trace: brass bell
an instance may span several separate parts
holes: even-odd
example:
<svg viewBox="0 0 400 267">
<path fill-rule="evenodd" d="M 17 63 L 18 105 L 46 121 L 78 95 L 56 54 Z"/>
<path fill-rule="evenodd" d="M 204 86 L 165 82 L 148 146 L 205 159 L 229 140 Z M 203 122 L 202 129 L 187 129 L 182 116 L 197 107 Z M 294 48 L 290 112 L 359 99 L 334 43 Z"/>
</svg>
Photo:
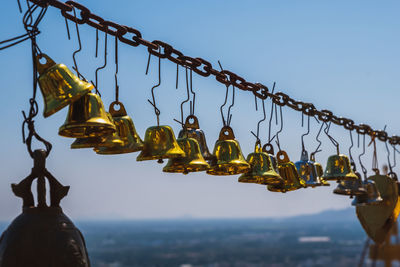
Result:
<svg viewBox="0 0 400 267">
<path fill-rule="evenodd" d="M 348 157 L 342 154 L 338 155 L 333 155 L 328 158 L 326 168 L 323 177 L 326 180 L 345 180 L 358 179 L 357 175 L 355 174 L 351 168 L 350 161 Z"/>
<path fill-rule="evenodd" d="M 127 115 L 124 105 L 120 102 L 115 101 L 111 103 L 109 108 L 109 112 L 112 117 L 113 122 L 117 130 L 115 134 L 109 136 L 103 143 L 99 144 L 94 149 L 97 154 L 116 154 L 129 153 L 139 151 L 143 148 L 143 142 L 137 133 L 131 117 Z M 114 107 L 119 104 L 119 108 L 117 111 Z M 114 138 L 117 133 L 118 138 Z"/>
<path fill-rule="evenodd" d="M 355 206 L 380 205 L 383 201 L 374 180 L 368 179 L 364 181 L 363 180 L 363 185 L 366 191 L 366 193 L 365 194 L 357 195 L 353 201 L 352 200 L 352 205 Z"/>
<path fill-rule="evenodd" d="M 274 155 L 274 150 L 272 144 L 268 143 L 263 145 L 262 151 L 268 154 L 271 160 L 272 165 L 275 171 L 278 172 L 278 167 L 276 157 Z"/>
<path fill-rule="evenodd" d="M 283 185 L 268 185 L 267 188 L 269 191 L 278 192 L 283 192 L 291 191 L 306 187 L 305 181 L 300 177 L 298 172 L 294 163 L 290 161 L 288 156 L 285 151 L 280 150 L 277 154 L 278 166 L 279 173 L 281 177 L 285 180 Z"/>
<path fill-rule="evenodd" d="M 179 132 L 178 137 L 179 138 L 187 137 L 195 139 L 198 143 L 203 158 L 207 161 L 212 161 L 214 157 L 209 151 L 206 141 L 205 135 L 203 131 L 200 129 L 198 119 L 197 117 L 193 115 L 189 115 L 186 119 L 184 126 L 184 129 L 183 129 Z"/>
<path fill-rule="evenodd" d="M 333 193 L 343 195 L 347 195 L 351 197 L 354 196 L 359 196 L 366 195 L 368 191 L 364 188 L 361 176 L 358 172 L 354 173 L 357 175 L 357 179 L 349 180 L 340 180 L 338 181 L 338 185 L 333 191 Z"/>
<path fill-rule="evenodd" d="M 185 156 L 185 152 L 181 149 L 177 142 L 175 138 L 174 132 L 170 126 L 152 126 L 146 130 L 144 142 L 144 146 L 141 152 L 137 157 L 137 161 L 152 160 L 158 159 L 159 164 L 163 162 L 162 159 L 168 158 L 183 157 Z"/>
<path fill-rule="evenodd" d="M 322 186 L 330 186 L 329 182 L 326 181 L 322 178 L 323 174 L 323 168 L 321 164 L 315 161 L 315 153 L 311 153 L 310 157 L 310 161 L 313 162 L 313 163 L 315 170 L 316 175 L 321 183 Z"/>
<path fill-rule="evenodd" d="M 319 186 L 323 185 L 322 184 L 317 175 L 316 172 L 313 162 L 308 160 L 308 154 L 306 150 L 303 150 L 301 156 L 300 161 L 296 161 L 295 165 L 300 176 L 305 182 L 307 187 L 311 187 L 313 188 Z"/>
<path fill-rule="evenodd" d="M 169 159 L 167 165 L 163 168 L 163 172 L 178 173 L 188 174 L 190 172 L 195 172 L 204 171 L 209 168 L 209 164 L 205 161 L 201 153 L 200 147 L 196 139 L 187 137 L 182 137 L 177 139 L 177 142 L 182 150 L 185 152 L 186 156 L 182 157 L 178 157 Z"/>
<path fill-rule="evenodd" d="M 75 75 L 63 64 L 57 64 L 49 57 L 45 54 L 40 54 L 36 57 L 37 69 L 40 75 L 38 81 L 44 100 L 44 117 L 47 117 L 55 113 L 75 101 L 79 99 L 84 95 L 90 92 L 94 86 L 87 82 L 80 79 Z M 46 59 L 46 63 L 43 64 L 39 62 L 42 58 Z"/>
<path fill-rule="evenodd" d="M 116 127 L 108 117 L 100 97 L 96 94 L 92 93 L 88 93 L 70 105 L 67 117 L 65 122 L 59 129 L 59 135 L 66 137 L 78 138 L 87 137 L 104 136 L 112 134 L 116 131 Z"/>
<path fill-rule="evenodd" d="M 259 141 L 257 141 L 254 152 L 249 154 L 247 158 L 247 162 L 249 163 L 251 168 L 248 172 L 243 174 L 238 178 L 238 182 L 247 183 L 254 183 L 266 185 L 269 184 L 283 184 L 283 179 L 279 175 L 274 169 L 270 158 L 268 154 L 262 151 Z"/>
<path fill-rule="evenodd" d="M 219 138 L 216 142 L 214 148 L 213 154 L 215 158 L 210 165 L 212 166 L 207 170 L 207 174 L 214 175 L 232 175 L 244 173 L 250 170 L 250 165 L 246 161 L 242 153 L 240 146 L 238 142 L 235 138 L 232 128 L 228 126 L 224 126 L 220 131 Z"/>
</svg>

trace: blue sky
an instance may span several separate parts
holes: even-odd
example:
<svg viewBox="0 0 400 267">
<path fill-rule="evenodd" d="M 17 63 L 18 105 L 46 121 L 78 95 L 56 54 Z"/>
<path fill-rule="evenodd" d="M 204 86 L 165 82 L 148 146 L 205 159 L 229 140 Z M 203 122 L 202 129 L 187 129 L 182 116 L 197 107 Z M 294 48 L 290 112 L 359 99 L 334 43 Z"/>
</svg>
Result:
<svg viewBox="0 0 400 267">
<path fill-rule="evenodd" d="M 282 91 L 297 99 L 314 103 L 318 108 L 331 110 L 336 114 L 354 119 L 380 129 L 387 125 L 389 134 L 400 134 L 400 126 L 398 117 L 400 44 L 398 11 L 400 3 L 396 1 L 228 1 L 154 1 L 79 1 L 104 18 L 139 29 L 146 40 L 161 40 L 169 43 L 187 55 L 204 58 L 216 66 L 219 59 L 224 67 L 254 82 L 261 82 L 269 86 L 276 80 L 278 91 Z M 262 186 L 237 183 L 237 176 L 215 177 L 200 173 L 186 176 L 162 173 L 162 166 L 153 161 L 136 163 L 137 153 L 101 157 L 90 150 L 72 150 L 68 148 L 74 140 L 57 136 L 58 127 L 64 123 L 66 108 L 45 120 L 42 115 L 43 103 L 39 92 L 38 99 L 41 114 L 35 119 L 38 132 L 53 143 L 53 150 L 48 160 L 48 168 L 64 185 L 71 185 L 70 193 L 62 202 L 65 212 L 77 219 L 126 219 L 196 217 L 281 217 L 349 207 L 351 200 L 331 193 L 335 186 L 313 189 L 305 189 L 283 194 L 269 192 Z M 32 163 L 21 140 L 22 109 L 26 110 L 31 92 L 31 61 L 28 42 L 0 52 L 0 63 L 3 94 L 0 99 L 2 130 L 0 134 L 0 163 L 0 219 L 9 220 L 19 213 L 22 202 L 11 193 L 10 183 L 19 181 L 29 174 Z M 153 109 L 147 102 L 151 88 L 157 81 L 157 61 L 152 57 L 149 75 L 144 75 L 148 55 L 144 47 L 133 48 L 119 43 L 119 73 L 120 97 L 143 139 L 146 128 L 156 123 Z M 224 100 L 225 88 L 211 77 L 205 78 L 195 75 L 193 83 L 197 98 L 196 112 L 211 151 L 222 125 L 219 109 Z M 72 53 L 78 47 L 74 25 L 70 22 L 71 40 L 67 39 L 64 19 L 56 9 L 50 7 L 39 28 L 43 32 L 37 37 L 40 48 L 57 62 L 73 67 Z M 156 99 L 161 111 L 160 122 L 172 126 L 177 135 L 180 126 L 172 120 L 180 118 L 180 102 L 185 99 L 184 70 L 180 71 L 180 89 L 175 89 L 175 64 L 162 60 L 162 85 L 156 89 Z M 250 93 L 236 90 L 236 104 L 232 109 L 232 126 L 245 155 L 252 152 L 255 140 L 251 134 L 262 114 L 254 109 L 254 98 Z M 90 80 L 94 80 L 94 70 L 103 64 L 104 35 L 100 33 L 99 58 L 94 58 L 95 30 L 85 25 L 79 27 L 84 49 L 76 56 L 80 71 Z M 299 136 L 307 130 L 301 127 L 301 114 L 284 107 L 284 128 L 280 138 L 282 147 L 294 162 L 300 158 L 301 144 Z M 1 31 L 0 40 L 24 33 L 16 1 L 7 1 L 0 12 Z M 106 108 L 114 99 L 114 40 L 109 38 L 108 67 L 99 74 L 99 87 Z M 347 153 L 349 142 L 349 132 L 337 126 L 332 126 L 331 134 L 341 143 L 341 152 Z M 322 150 L 316 158 L 325 166 L 327 157 L 336 150 L 324 135 Z M 320 126 L 311 119 L 311 134 L 305 138 L 307 150 L 313 151 L 318 143 L 314 140 Z M 380 166 L 387 161 L 383 143 L 377 143 Z M 370 146 L 362 160 L 370 171 L 372 150 Z M 263 123 L 260 130 L 262 141 L 266 141 L 269 124 Z M 272 103 L 267 99 L 265 103 L 268 114 Z M 362 150 L 355 148 L 352 155 L 357 156 Z M 190 111 L 186 105 L 185 116 Z"/>
</svg>

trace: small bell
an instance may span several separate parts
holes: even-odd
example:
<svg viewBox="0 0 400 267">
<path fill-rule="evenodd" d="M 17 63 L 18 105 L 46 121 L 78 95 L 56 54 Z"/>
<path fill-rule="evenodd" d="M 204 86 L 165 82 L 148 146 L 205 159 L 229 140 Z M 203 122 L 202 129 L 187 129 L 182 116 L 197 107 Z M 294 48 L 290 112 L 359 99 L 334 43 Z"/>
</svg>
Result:
<svg viewBox="0 0 400 267">
<path fill-rule="evenodd" d="M 81 80 L 75 75 L 63 64 L 57 64 L 49 57 L 45 54 L 39 54 L 36 59 L 37 67 L 39 74 L 38 82 L 44 99 L 44 117 L 47 117 L 55 113 L 75 101 L 79 99 L 84 95 L 90 92 L 94 86 L 86 81 Z M 46 63 L 42 64 L 39 60 L 43 58 L 46 59 Z"/>
<path fill-rule="evenodd" d="M 182 150 L 185 152 L 186 156 L 184 157 L 178 157 L 169 159 L 167 165 L 163 168 L 163 172 L 178 173 L 188 174 L 190 172 L 198 172 L 207 170 L 209 168 L 209 164 L 205 161 L 201 153 L 200 147 L 196 139 L 187 137 L 182 137 L 177 139 L 177 142 Z"/>
<path fill-rule="evenodd" d="M 355 198 L 352 202 L 352 205 L 355 206 L 377 205 L 381 204 L 384 201 L 381 197 L 377 187 L 374 181 L 369 179 L 365 180 L 367 181 L 363 181 L 363 185 L 366 191 L 366 193 L 358 195 Z"/>
<path fill-rule="evenodd" d="M 157 159 L 159 163 L 163 163 L 162 159 L 169 158 L 184 157 L 185 153 L 180 147 L 177 142 L 175 138 L 174 132 L 170 126 L 152 126 L 146 130 L 144 142 L 144 146 L 141 152 L 137 157 L 137 161 L 151 160 L 155 160 Z"/>
<path fill-rule="evenodd" d="M 283 184 L 283 179 L 279 175 L 273 168 L 271 160 L 268 154 L 262 151 L 259 141 L 257 141 L 254 152 L 249 154 L 247 158 L 247 162 L 249 163 L 251 168 L 249 172 L 243 174 L 238 178 L 238 182 L 247 183 L 254 183 L 266 185 L 269 184 Z"/>
<path fill-rule="evenodd" d="M 179 133 L 178 138 L 187 137 L 195 139 L 198 143 L 203 158 L 207 161 L 212 161 L 214 157 L 209 151 L 206 141 L 205 135 L 203 131 L 200 129 L 198 119 L 197 117 L 193 115 L 189 115 L 186 119 L 184 126 L 184 130 L 183 128 Z"/>
<path fill-rule="evenodd" d="M 321 164 L 317 162 L 315 162 L 315 153 L 311 153 L 310 157 L 310 161 L 313 162 L 313 163 L 315 170 L 316 175 L 321 183 L 322 186 L 330 186 L 330 184 L 322 178 L 323 174 L 323 168 Z"/>
<path fill-rule="evenodd" d="M 70 105 L 67 117 L 65 122 L 59 129 L 59 135 L 66 137 L 78 138 L 87 137 L 105 136 L 113 133 L 116 131 L 116 127 L 108 117 L 103 104 L 99 96 L 93 93 L 88 93 Z"/>
<path fill-rule="evenodd" d="M 112 102 L 109 107 L 109 111 L 112 117 L 113 122 L 117 129 L 118 139 L 114 138 L 115 134 L 108 137 L 104 142 L 100 144 L 94 149 L 97 154 L 118 154 L 135 152 L 140 151 L 143 147 L 143 142 L 137 133 L 131 117 L 127 115 L 124 105 L 120 102 Z M 116 105 L 119 105 L 119 110 L 114 109 Z M 117 140 L 120 142 L 115 142 Z"/>
<path fill-rule="evenodd" d="M 321 186 L 322 184 L 317 175 L 316 172 L 313 162 L 308 160 L 308 154 L 306 150 L 303 150 L 301 155 L 301 159 L 295 163 L 295 165 L 300 176 L 306 183 L 306 186 L 314 188 L 314 187 Z"/>
<path fill-rule="evenodd" d="M 300 177 L 298 172 L 294 163 L 290 161 L 288 156 L 285 151 L 280 150 L 277 154 L 278 165 L 279 175 L 284 179 L 284 184 L 279 186 L 280 185 L 268 185 L 267 188 L 269 191 L 278 192 L 283 192 L 291 191 L 306 187 L 305 181 Z"/>
<path fill-rule="evenodd" d="M 213 155 L 215 156 L 215 160 L 210 164 L 212 166 L 207 170 L 207 174 L 214 175 L 232 175 L 244 173 L 250 170 L 250 166 L 245 160 L 238 142 L 235 138 L 232 128 L 228 126 L 224 126 L 220 132 L 219 138 L 216 142 L 214 148 Z"/>
<path fill-rule="evenodd" d="M 342 154 L 338 155 L 333 155 L 328 158 L 326 168 L 323 177 L 326 180 L 345 180 L 358 179 L 357 175 L 355 174 L 351 168 L 350 161 L 348 157 Z"/>
<path fill-rule="evenodd" d="M 340 180 L 338 181 L 338 185 L 333 191 L 333 193 L 337 194 L 351 196 L 349 197 L 356 196 L 365 196 L 367 195 L 367 191 L 364 187 L 361 177 L 361 176 L 358 172 L 354 173 L 356 174 L 358 178 L 357 179 L 349 180 Z"/>
<path fill-rule="evenodd" d="M 274 170 L 277 172 L 278 172 L 278 167 L 276 157 L 274 155 L 274 150 L 272 144 L 268 143 L 263 145 L 262 151 L 268 154 L 271 160 L 272 165 Z"/>
</svg>

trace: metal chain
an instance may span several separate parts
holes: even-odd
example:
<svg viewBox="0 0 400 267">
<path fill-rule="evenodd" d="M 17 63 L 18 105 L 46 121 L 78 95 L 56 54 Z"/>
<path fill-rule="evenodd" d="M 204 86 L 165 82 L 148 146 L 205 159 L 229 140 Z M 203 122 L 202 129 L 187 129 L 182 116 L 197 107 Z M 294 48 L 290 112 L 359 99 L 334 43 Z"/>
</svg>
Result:
<svg viewBox="0 0 400 267">
<path fill-rule="evenodd" d="M 165 58 L 177 64 L 189 69 L 202 76 L 206 77 L 213 75 L 217 81 L 225 85 L 231 85 L 245 91 L 251 91 L 257 98 L 264 99 L 270 97 L 275 104 L 279 106 L 287 106 L 308 116 L 313 116 L 326 123 L 331 122 L 344 128 L 351 131 L 355 130 L 359 135 L 367 135 L 374 137 L 383 142 L 388 142 L 392 145 L 400 145 L 400 136 L 393 136 L 389 137 L 387 132 L 383 130 L 375 130 L 367 124 L 361 124 L 357 125 L 353 120 L 342 117 L 338 117 L 328 110 L 317 110 L 313 104 L 295 100 L 283 92 L 270 93 L 268 87 L 260 83 L 252 83 L 245 80 L 245 79 L 229 70 L 223 70 L 219 71 L 213 68 L 212 64 L 207 60 L 197 57 L 196 58 L 185 55 L 171 45 L 159 40 L 155 40 L 151 42 L 143 39 L 140 31 L 131 27 L 104 20 L 99 16 L 94 14 L 86 7 L 74 1 L 63 2 L 58 0 L 28 0 L 42 7 L 52 6 L 60 9 L 63 17 L 79 24 L 86 24 L 99 30 L 114 36 L 124 43 L 136 47 L 140 45 L 145 46 L 150 54 L 161 58 Z M 73 9 L 77 10 L 77 16 L 74 15 Z"/>
</svg>

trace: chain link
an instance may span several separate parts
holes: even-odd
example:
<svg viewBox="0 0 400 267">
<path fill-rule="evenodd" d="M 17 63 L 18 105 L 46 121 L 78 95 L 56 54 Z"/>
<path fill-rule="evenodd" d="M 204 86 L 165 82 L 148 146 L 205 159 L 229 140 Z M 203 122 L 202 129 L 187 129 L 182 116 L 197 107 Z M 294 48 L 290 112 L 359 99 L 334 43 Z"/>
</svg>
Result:
<svg viewBox="0 0 400 267">
<path fill-rule="evenodd" d="M 373 130 L 368 124 L 355 124 L 353 120 L 342 117 L 338 117 L 328 110 L 317 110 L 313 104 L 297 101 L 284 93 L 278 92 L 274 94 L 269 92 L 268 87 L 259 83 L 252 83 L 247 81 L 242 77 L 228 70 L 223 70 L 219 71 L 213 68 L 211 63 L 201 58 L 187 56 L 169 44 L 158 40 L 150 42 L 142 38 L 142 34 L 139 30 L 113 22 L 105 20 L 99 16 L 94 14 L 86 7 L 79 3 L 72 1 L 62 2 L 58 0 L 28 0 L 42 7 L 52 6 L 60 9 L 63 17 L 79 24 L 86 24 L 99 30 L 115 36 L 123 43 L 136 47 L 140 45 L 145 46 L 150 54 L 161 58 L 166 58 L 172 62 L 192 70 L 196 73 L 204 77 L 213 75 L 217 81 L 225 85 L 231 85 L 245 91 L 251 91 L 257 97 L 261 99 L 271 98 L 272 102 L 279 106 L 287 106 L 308 116 L 314 116 L 323 122 L 331 122 L 344 128 L 351 131 L 356 130 L 357 134 L 373 136 L 384 142 L 388 141 L 392 145 L 396 145 L 400 144 L 400 136 L 395 136 L 389 137 L 387 132 L 380 130 Z M 73 8 L 78 12 L 76 18 L 73 12 Z"/>
</svg>

